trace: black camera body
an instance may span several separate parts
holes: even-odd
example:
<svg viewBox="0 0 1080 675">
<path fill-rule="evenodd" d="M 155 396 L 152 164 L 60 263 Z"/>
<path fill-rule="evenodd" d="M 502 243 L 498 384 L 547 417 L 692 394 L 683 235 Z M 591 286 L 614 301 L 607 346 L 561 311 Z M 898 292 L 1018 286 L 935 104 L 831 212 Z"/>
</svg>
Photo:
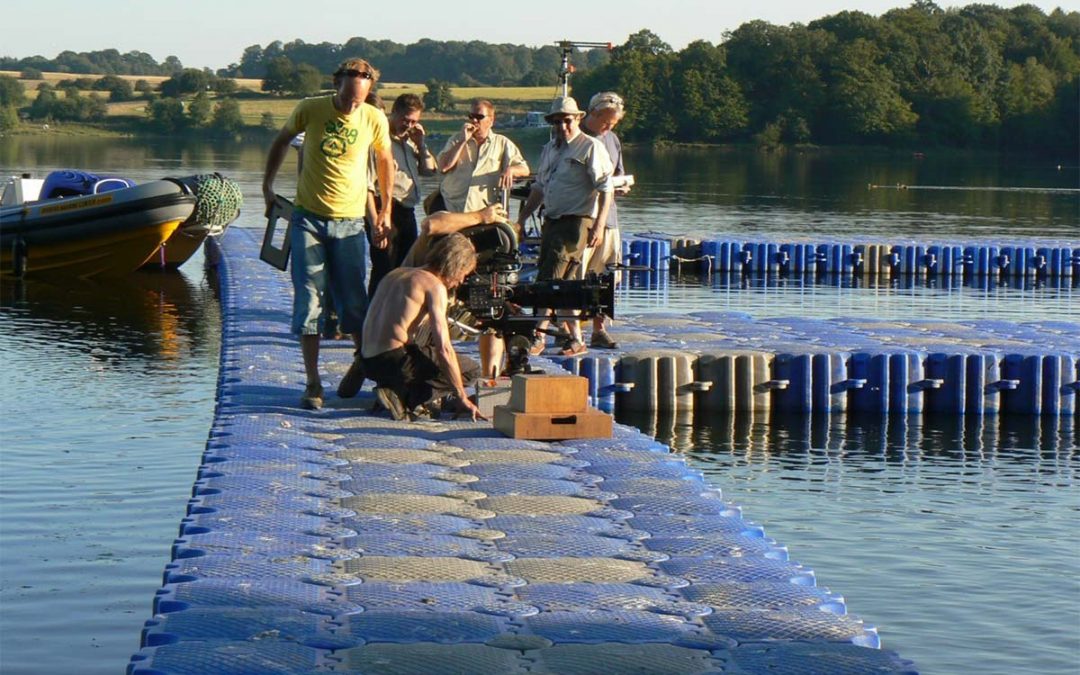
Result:
<svg viewBox="0 0 1080 675">
<path fill-rule="evenodd" d="M 509 225 L 500 223 L 469 228 L 461 233 L 469 237 L 477 251 L 478 259 L 476 270 L 456 290 L 457 299 L 472 318 L 472 328 L 482 332 L 490 331 L 505 338 L 509 355 L 508 374 L 525 371 L 529 348 L 540 320 L 589 319 L 600 316 L 614 317 L 614 275 L 589 273 L 583 279 L 522 281 L 524 261 L 518 248 L 516 234 Z"/>
</svg>

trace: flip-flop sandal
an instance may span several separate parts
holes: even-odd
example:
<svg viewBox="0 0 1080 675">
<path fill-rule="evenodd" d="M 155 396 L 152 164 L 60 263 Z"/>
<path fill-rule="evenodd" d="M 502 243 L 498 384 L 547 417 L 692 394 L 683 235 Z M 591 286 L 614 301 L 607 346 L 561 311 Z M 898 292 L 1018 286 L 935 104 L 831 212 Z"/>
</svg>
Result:
<svg viewBox="0 0 1080 675">
<path fill-rule="evenodd" d="M 533 338 L 528 351 L 530 355 L 537 356 L 543 353 L 546 347 L 545 339 L 542 335 L 538 335 Z"/>
<path fill-rule="evenodd" d="M 585 353 L 589 350 L 583 342 L 576 340 L 571 340 L 567 345 L 560 350 L 560 354 L 563 356 L 577 356 Z"/>
</svg>

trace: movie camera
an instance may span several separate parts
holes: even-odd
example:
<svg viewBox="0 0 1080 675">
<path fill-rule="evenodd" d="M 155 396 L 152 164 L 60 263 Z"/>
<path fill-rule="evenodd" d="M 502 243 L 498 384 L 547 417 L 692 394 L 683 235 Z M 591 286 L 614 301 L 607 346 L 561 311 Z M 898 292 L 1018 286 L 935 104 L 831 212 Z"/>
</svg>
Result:
<svg viewBox="0 0 1080 675">
<path fill-rule="evenodd" d="M 523 280 L 524 263 L 514 228 L 504 222 L 471 227 L 461 232 L 471 240 L 479 255 L 476 270 L 457 289 L 456 298 L 468 316 L 461 316 L 454 320 L 464 331 L 476 334 L 491 331 L 505 339 L 508 357 L 507 373 L 526 372 L 529 350 L 540 320 L 549 319 L 554 325 L 565 319 L 590 319 L 597 316 L 614 317 L 614 275 L 589 273 L 583 279 L 530 281 Z M 557 332 L 554 327 L 545 331 L 553 335 Z"/>
</svg>

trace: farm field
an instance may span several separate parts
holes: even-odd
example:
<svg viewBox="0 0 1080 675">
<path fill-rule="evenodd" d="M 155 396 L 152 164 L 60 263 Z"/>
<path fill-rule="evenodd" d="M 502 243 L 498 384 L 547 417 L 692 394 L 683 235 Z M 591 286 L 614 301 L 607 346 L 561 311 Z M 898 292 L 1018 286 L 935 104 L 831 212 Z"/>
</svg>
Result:
<svg viewBox="0 0 1080 675">
<path fill-rule="evenodd" d="M 452 87 L 451 91 L 456 100 L 455 110 L 451 112 L 427 112 L 424 119 L 430 131 L 437 133 L 449 133 L 456 129 L 462 112 L 466 110 L 470 99 L 481 98 L 492 100 L 503 122 L 519 117 L 528 111 L 546 109 L 548 103 L 558 92 L 555 86 L 535 87 Z M 237 94 L 241 115 L 248 126 L 262 125 L 268 113 L 275 125 L 282 125 L 299 100 L 299 97 L 282 97 L 262 92 L 262 79 L 236 78 Z M 101 75 L 92 75 L 52 72 L 42 72 L 42 79 L 21 79 L 18 71 L 0 71 L 0 75 L 4 75 L 19 79 L 29 100 L 34 100 L 40 85 L 44 83 L 54 87 L 63 80 L 84 78 L 99 79 Z M 394 99 L 405 92 L 422 95 L 427 91 L 424 83 L 380 82 L 378 89 L 387 110 Z M 109 118 L 142 117 L 146 114 L 146 98 L 140 97 L 135 100 L 107 103 Z M 168 76 L 133 76 L 125 75 L 120 77 L 133 83 L 143 79 L 156 89 Z M 105 91 L 80 90 L 83 95 L 95 94 L 105 96 Z M 216 94 L 210 92 L 211 99 L 217 98 Z"/>
</svg>

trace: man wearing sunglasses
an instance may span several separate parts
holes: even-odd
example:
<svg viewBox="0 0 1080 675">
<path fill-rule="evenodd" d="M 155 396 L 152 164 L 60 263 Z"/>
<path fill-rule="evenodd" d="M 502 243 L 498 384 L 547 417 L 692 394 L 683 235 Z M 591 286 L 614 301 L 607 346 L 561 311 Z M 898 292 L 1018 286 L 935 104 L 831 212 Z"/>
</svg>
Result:
<svg viewBox="0 0 1080 675">
<path fill-rule="evenodd" d="M 529 168 L 518 147 L 505 136 L 492 132 L 496 110 L 490 100 L 478 99 L 473 101 L 462 130 L 449 139 L 438 157 L 438 169 L 444 175 L 439 191 L 444 204 L 440 210 L 437 200 L 431 211 L 474 212 L 499 201 L 498 188 L 509 190 L 515 178 L 529 175 Z"/>
<path fill-rule="evenodd" d="M 299 404 L 306 409 L 322 408 L 323 390 L 318 364 L 321 319 L 327 290 L 331 288 L 342 332 L 351 333 L 359 355 L 362 329 L 369 302 L 365 286 L 367 247 L 363 219 L 367 203 L 369 153 L 374 153 L 381 203 L 375 225 L 375 246 L 384 246 L 390 227 L 391 202 L 394 168 L 386 114 L 364 102 L 377 81 L 379 73 L 364 59 L 352 58 L 343 62 L 333 74 L 334 94 L 301 100 L 274 140 L 268 153 L 262 188 L 268 214 L 275 199 L 273 183 L 292 139 L 304 131 L 303 155 L 290 227 L 291 273 L 294 295 L 291 329 L 299 335 L 307 383 Z"/>
<path fill-rule="evenodd" d="M 584 115 L 572 97 L 558 97 L 553 101 L 550 112 L 545 118 L 553 128 L 552 139 L 543 148 L 535 182 L 518 218 L 520 229 L 542 201 L 545 208 L 537 275 L 538 280 L 576 278 L 587 248 L 594 248 L 602 243 L 613 192 L 613 166 L 608 153 L 602 142 L 581 132 L 579 123 Z M 559 353 L 569 356 L 586 352 L 578 320 L 565 323 L 566 338 Z M 531 351 L 536 355 L 544 350 L 544 335 L 538 334 Z M 541 322 L 540 329 L 546 328 L 546 322 Z"/>
</svg>

